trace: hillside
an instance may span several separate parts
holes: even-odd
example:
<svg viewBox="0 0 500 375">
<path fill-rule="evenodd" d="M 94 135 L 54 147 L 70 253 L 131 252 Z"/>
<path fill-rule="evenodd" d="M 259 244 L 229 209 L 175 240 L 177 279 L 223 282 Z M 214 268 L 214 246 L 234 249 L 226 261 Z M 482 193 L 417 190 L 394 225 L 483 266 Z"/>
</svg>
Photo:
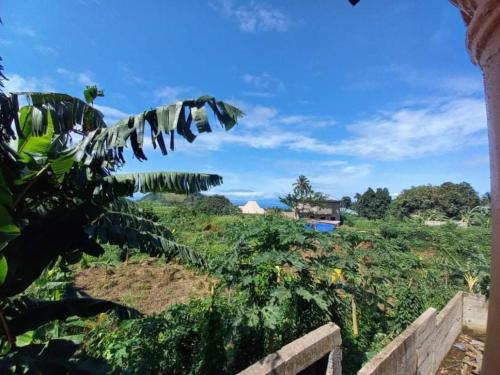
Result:
<svg viewBox="0 0 500 375">
<path fill-rule="evenodd" d="M 164 193 L 148 193 L 138 201 L 143 202 L 150 202 L 159 203 L 163 205 L 172 205 L 190 203 L 194 203 L 206 196 L 199 194 L 192 194 L 188 195 L 186 194 Z"/>
</svg>

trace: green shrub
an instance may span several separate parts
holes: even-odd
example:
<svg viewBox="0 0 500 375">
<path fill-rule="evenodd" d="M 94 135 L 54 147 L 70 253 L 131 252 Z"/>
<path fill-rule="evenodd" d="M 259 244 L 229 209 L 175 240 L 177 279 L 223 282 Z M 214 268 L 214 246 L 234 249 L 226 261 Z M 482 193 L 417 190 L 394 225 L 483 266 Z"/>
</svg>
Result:
<svg viewBox="0 0 500 375">
<path fill-rule="evenodd" d="M 106 359 L 115 369 L 124 370 L 134 374 L 152 374 L 163 373 L 177 375 L 192 373 L 214 374 L 225 373 L 225 352 L 222 344 L 224 332 L 218 307 L 213 305 L 209 299 L 192 301 L 183 305 L 172 305 L 165 315 L 157 315 L 121 322 L 111 318 L 105 320 L 86 336 L 84 349 L 86 353 L 94 357 Z"/>
<path fill-rule="evenodd" d="M 355 222 L 355 216 L 350 214 L 345 213 L 341 213 L 341 221 L 343 225 L 353 226 Z"/>
<path fill-rule="evenodd" d="M 209 215 L 232 215 L 240 213 L 239 208 L 232 204 L 225 196 L 219 195 L 212 195 L 203 198 L 196 202 L 194 206 L 195 211 L 203 213 Z"/>
<path fill-rule="evenodd" d="M 393 226 L 384 224 L 380 226 L 379 231 L 383 238 L 388 239 L 392 239 L 397 238 L 400 234 L 400 233 L 399 229 Z"/>
<path fill-rule="evenodd" d="M 394 329 L 398 331 L 402 331 L 416 319 L 423 312 L 424 304 L 419 292 L 408 286 L 402 286 L 398 291 L 396 298 L 397 298 L 396 306 L 393 312 L 394 320 Z"/>
</svg>

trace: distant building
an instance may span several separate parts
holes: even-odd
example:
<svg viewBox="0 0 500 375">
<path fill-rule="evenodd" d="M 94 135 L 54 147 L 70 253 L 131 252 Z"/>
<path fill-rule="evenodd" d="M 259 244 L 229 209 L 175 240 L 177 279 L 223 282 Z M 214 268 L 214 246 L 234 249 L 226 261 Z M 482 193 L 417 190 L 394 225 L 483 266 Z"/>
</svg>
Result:
<svg viewBox="0 0 500 375">
<path fill-rule="evenodd" d="M 255 201 L 249 201 L 244 205 L 239 207 L 243 214 L 265 214 L 265 210 L 259 206 L 257 202 Z"/>
<path fill-rule="evenodd" d="M 340 201 L 332 199 L 328 199 L 330 200 L 325 200 L 316 205 L 310 204 L 300 204 L 297 206 L 299 218 L 316 220 L 331 221 L 340 221 Z"/>
</svg>

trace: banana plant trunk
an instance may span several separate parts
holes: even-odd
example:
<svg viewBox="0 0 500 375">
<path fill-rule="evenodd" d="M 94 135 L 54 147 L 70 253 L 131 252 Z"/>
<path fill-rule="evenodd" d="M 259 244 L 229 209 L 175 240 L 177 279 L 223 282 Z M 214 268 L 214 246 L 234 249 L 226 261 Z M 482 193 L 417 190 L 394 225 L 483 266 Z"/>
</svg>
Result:
<svg viewBox="0 0 500 375">
<path fill-rule="evenodd" d="M 355 297 L 353 294 L 351 301 L 351 306 L 352 324 L 353 336 L 356 337 L 359 335 L 358 325 L 357 314 L 357 307 L 355 299 Z"/>
<path fill-rule="evenodd" d="M 488 126 L 491 180 L 492 215 L 491 283 L 485 353 L 483 363 L 482 375 L 495 375 L 500 374 L 500 0 L 450 0 L 460 9 L 467 27 L 467 47 L 473 62 L 481 67 L 484 79 Z"/>
</svg>

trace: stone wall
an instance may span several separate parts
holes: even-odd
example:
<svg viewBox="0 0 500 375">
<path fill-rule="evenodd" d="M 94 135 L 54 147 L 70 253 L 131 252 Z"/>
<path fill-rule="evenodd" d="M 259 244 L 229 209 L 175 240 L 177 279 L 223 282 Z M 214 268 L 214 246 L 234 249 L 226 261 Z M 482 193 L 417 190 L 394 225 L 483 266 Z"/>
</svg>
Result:
<svg viewBox="0 0 500 375">
<path fill-rule="evenodd" d="M 423 375 L 430 375 L 435 373 L 454 342 L 464 326 L 479 332 L 486 330 L 487 303 L 484 297 L 465 293 L 459 291 L 438 314 L 434 308 L 428 309 L 403 332 L 358 371 L 358 375 L 410 375 L 414 374 Z"/>
<path fill-rule="evenodd" d="M 341 335 L 340 328 L 333 323 L 329 323 L 313 331 L 285 346 L 276 352 L 271 354 L 239 373 L 241 375 L 293 375 L 301 373 L 303 374 L 314 375 L 318 374 L 341 375 Z"/>
</svg>

